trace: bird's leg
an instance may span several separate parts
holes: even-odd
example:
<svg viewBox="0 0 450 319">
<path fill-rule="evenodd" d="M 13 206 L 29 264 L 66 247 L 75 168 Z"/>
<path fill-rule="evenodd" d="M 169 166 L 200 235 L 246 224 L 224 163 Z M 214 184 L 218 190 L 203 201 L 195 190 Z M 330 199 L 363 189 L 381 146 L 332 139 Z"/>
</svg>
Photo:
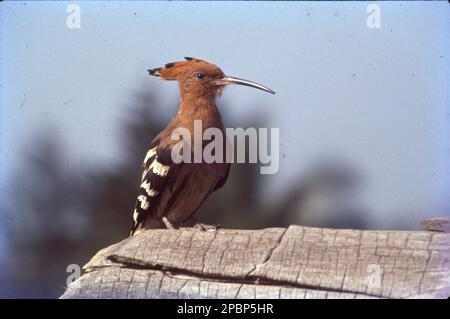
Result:
<svg viewBox="0 0 450 319">
<path fill-rule="evenodd" d="M 162 217 L 162 220 L 166 227 L 166 228 L 171 230 L 175 229 L 175 227 L 166 217 Z"/>
</svg>

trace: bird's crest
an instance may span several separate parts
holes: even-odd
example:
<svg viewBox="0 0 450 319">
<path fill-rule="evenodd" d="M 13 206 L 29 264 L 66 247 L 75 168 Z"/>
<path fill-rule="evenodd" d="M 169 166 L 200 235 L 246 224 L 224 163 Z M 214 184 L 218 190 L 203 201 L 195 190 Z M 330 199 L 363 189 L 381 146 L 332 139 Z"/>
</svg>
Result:
<svg viewBox="0 0 450 319">
<path fill-rule="evenodd" d="M 197 70 L 201 70 L 210 73 L 218 73 L 223 74 L 219 68 L 213 64 L 207 62 L 201 59 L 189 57 L 185 57 L 185 61 L 180 61 L 167 63 L 162 67 L 147 70 L 150 75 L 156 76 L 166 80 L 180 80 L 185 77 L 189 75 Z"/>
</svg>

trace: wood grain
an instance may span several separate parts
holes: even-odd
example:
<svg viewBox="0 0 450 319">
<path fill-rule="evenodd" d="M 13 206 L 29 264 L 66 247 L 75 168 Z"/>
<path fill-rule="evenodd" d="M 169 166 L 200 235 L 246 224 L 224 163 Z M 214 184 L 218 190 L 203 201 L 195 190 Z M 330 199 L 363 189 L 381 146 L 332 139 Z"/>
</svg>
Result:
<svg viewBox="0 0 450 319">
<path fill-rule="evenodd" d="M 392 231 L 352 230 L 317 228 L 293 225 L 287 228 L 273 228 L 258 230 L 236 230 L 224 229 L 213 232 L 208 232 L 191 229 L 167 230 L 155 229 L 146 231 L 99 251 L 84 268 L 86 273 L 68 287 L 62 298 L 447 298 L 450 294 L 450 234 L 431 231 Z"/>
</svg>

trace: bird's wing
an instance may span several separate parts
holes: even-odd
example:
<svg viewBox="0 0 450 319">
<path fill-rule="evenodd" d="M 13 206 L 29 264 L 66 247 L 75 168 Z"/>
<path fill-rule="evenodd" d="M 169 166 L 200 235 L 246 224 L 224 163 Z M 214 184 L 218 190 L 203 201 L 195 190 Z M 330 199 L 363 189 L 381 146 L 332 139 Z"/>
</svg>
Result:
<svg viewBox="0 0 450 319">
<path fill-rule="evenodd" d="M 131 232 L 132 235 L 138 228 L 144 224 L 148 216 L 155 213 L 158 205 L 161 199 L 162 194 L 166 188 L 172 189 L 179 171 L 181 169 L 182 163 L 177 164 L 172 161 L 171 154 L 171 149 L 169 146 L 165 147 L 160 144 L 158 139 L 155 139 L 152 143 L 145 157 L 143 164 L 143 173 L 133 216 L 133 222 Z"/>
<path fill-rule="evenodd" d="M 220 177 L 220 178 L 216 184 L 213 190 L 214 191 L 215 191 L 221 188 L 225 184 L 227 180 L 229 175 L 230 169 L 231 164 L 229 162 L 226 167 L 226 169 L 224 175 Z"/>
</svg>

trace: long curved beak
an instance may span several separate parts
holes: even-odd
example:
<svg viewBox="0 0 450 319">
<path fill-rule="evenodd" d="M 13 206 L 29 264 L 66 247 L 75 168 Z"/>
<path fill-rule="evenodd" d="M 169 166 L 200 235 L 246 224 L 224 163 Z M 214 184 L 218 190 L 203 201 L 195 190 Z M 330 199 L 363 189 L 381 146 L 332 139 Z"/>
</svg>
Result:
<svg viewBox="0 0 450 319">
<path fill-rule="evenodd" d="M 214 82 L 217 86 L 218 85 L 237 84 L 251 87 L 265 91 L 272 94 L 275 94 L 275 92 L 269 88 L 260 84 L 247 80 L 229 76 L 224 76 L 223 78 L 219 79 Z"/>
</svg>

